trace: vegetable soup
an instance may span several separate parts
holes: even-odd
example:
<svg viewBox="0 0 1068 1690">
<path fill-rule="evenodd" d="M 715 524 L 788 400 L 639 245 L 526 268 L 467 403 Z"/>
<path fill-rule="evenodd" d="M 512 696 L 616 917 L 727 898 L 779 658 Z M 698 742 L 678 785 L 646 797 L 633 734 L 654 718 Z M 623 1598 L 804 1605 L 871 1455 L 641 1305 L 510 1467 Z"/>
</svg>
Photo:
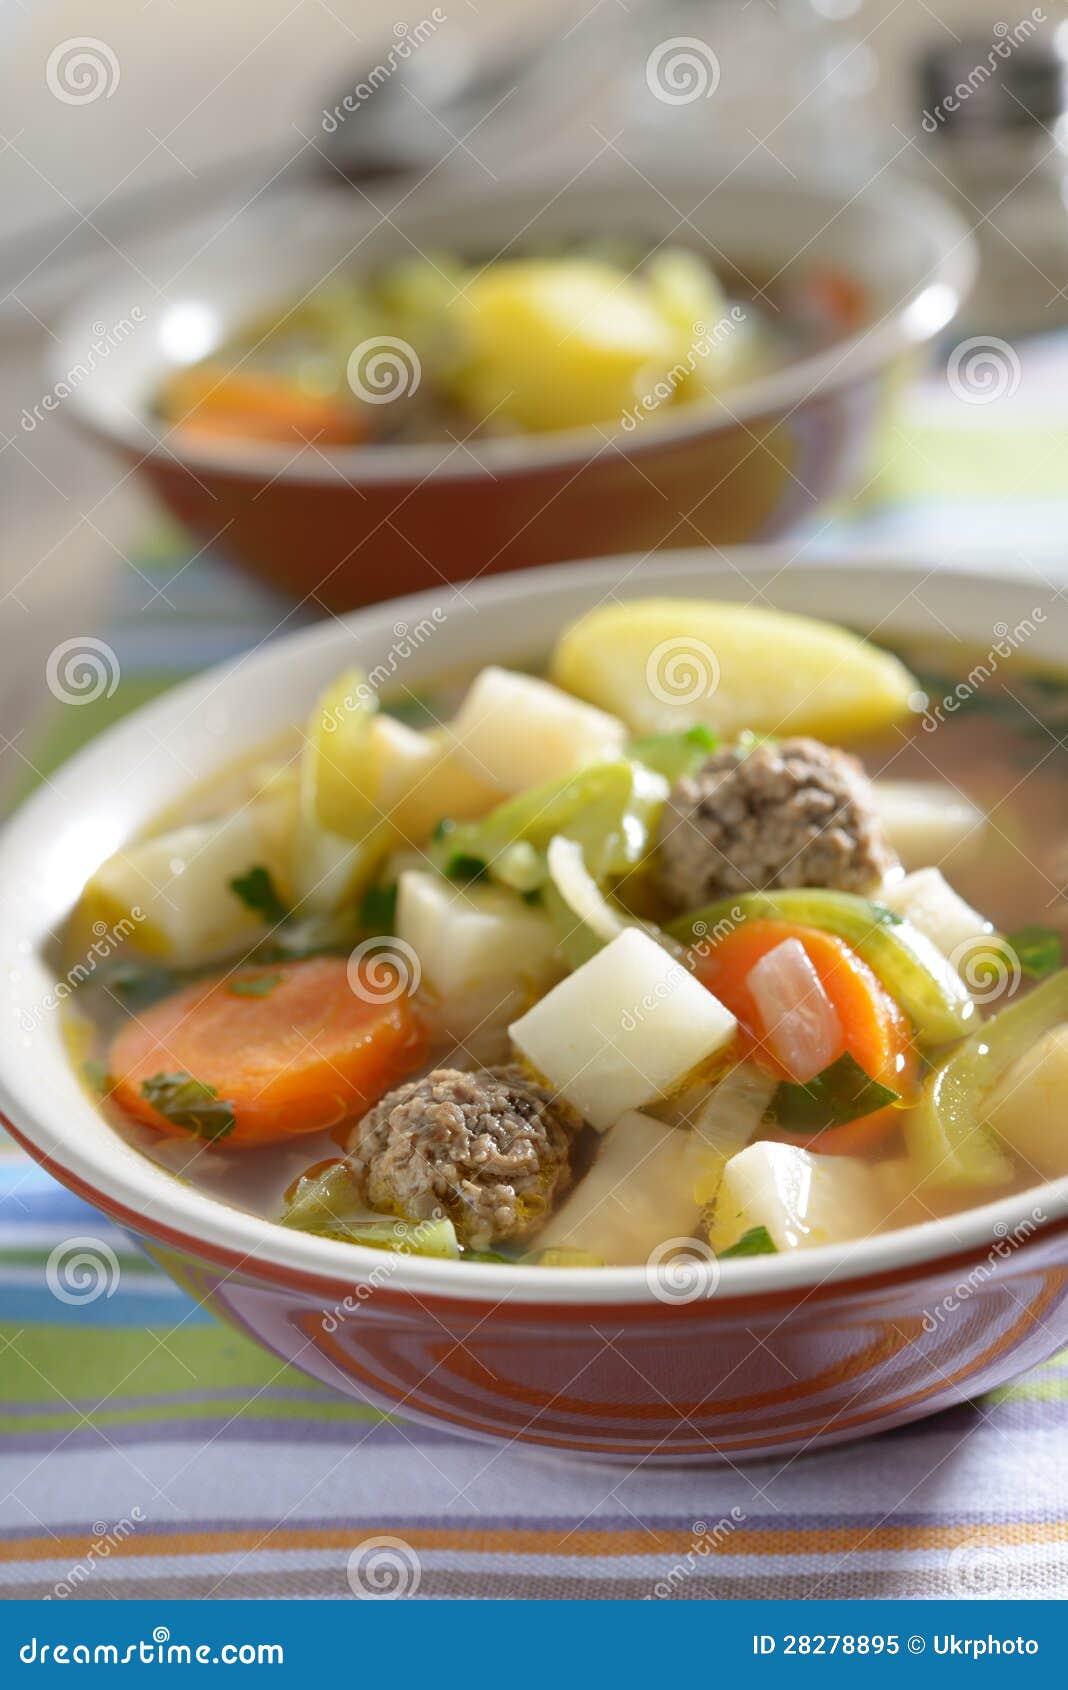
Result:
<svg viewBox="0 0 1068 1690">
<path fill-rule="evenodd" d="M 547 663 L 530 672 L 488 666 L 417 696 L 353 670 L 336 677 L 291 736 L 192 794 L 185 808 L 102 864 L 85 888 L 67 936 L 75 960 L 101 925 L 122 938 L 119 955 L 87 971 L 69 1009 L 69 1045 L 115 1129 L 173 1173 L 270 1222 L 407 1255 L 589 1267 L 646 1263 L 679 1246 L 718 1257 L 791 1252 L 917 1223 L 1068 1172 L 1068 972 L 1060 967 L 1068 922 L 1067 679 L 1031 670 L 1015 652 L 979 660 L 924 645 L 890 653 L 839 627 L 752 607 L 668 599 L 605 604 L 563 631 Z"/>
<path fill-rule="evenodd" d="M 651 253 L 619 242 L 550 254 L 489 257 L 483 263 L 445 254 L 399 260 L 366 276 L 341 276 L 240 326 L 205 357 L 170 374 L 156 399 L 159 418 L 189 443 L 230 439 L 316 443 L 318 448 L 489 439 L 597 426 L 628 431 L 711 401 L 797 356 L 855 330 L 865 318 L 862 290 L 838 272 L 822 271 L 763 290 L 738 274 L 719 279 L 704 256 L 684 246 L 664 246 Z"/>
</svg>

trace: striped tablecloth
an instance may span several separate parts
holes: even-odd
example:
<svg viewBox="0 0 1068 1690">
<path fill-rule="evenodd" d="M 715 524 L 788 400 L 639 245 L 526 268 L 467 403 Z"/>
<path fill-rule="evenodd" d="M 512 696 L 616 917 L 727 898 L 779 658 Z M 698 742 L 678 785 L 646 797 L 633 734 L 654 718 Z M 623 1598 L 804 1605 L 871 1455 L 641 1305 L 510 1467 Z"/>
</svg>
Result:
<svg viewBox="0 0 1068 1690">
<path fill-rule="evenodd" d="M 0 1594 L 61 1597 L 350 1597 L 349 1558 L 374 1538 L 400 1540 L 383 1552 L 418 1570 L 420 1597 L 1068 1596 L 1068 1353 L 987 1399 L 879 1438 L 798 1459 L 716 1470 L 614 1470 L 477 1444 L 394 1421 L 342 1400 L 216 1324 L 102 1220 L 6 1145 L 0 1162 Z M 965 404 L 935 378 L 916 388 L 887 436 L 879 470 L 851 510 L 815 519 L 790 549 L 799 555 L 859 548 L 917 554 L 950 569 L 991 553 L 1038 580 L 1068 580 L 1068 345 L 1056 340 L 1028 348 L 1017 387 L 989 404 Z M 123 579 L 106 635 L 120 656 L 124 682 L 113 699 L 42 723 L 33 761 L 44 772 L 107 719 L 176 679 L 294 625 L 297 615 L 202 559 L 190 564 L 176 536 L 160 535 Z M 119 1270 L 115 1295 L 80 1305 L 56 1299 L 46 1269 L 52 1251 L 87 1236 L 113 1249 Z"/>
</svg>

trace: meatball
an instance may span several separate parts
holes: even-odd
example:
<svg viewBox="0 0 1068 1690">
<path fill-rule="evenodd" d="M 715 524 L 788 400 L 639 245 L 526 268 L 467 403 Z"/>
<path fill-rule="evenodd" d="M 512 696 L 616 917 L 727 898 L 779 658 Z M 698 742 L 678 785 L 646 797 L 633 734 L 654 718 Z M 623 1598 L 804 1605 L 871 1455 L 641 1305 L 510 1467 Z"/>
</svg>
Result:
<svg viewBox="0 0 1068 1690">
<path fill-rule="evenodd" d="M 478 1250 L 508 1240 L 521 1240 L 540 1227 L 571 1179 L 570 1156 L 572 1143 L 581 1121 L 516 1065 L 470 1072 L 449 1068 L 435 1070 L 390 1092 L 358 1122 L 349 1143 L 349 1160 L 371 1206 L 420 1221 L 443 1209 L 452 1219 L 461 1241 Z"/>
<path fill-rule="evenodd" d="M 670 792 L 661 821 L 655 854 L 661 893 L 674 908 L 686 910 L 729 894 L 768 888 L 819 886 L 864 893 L 874 888 L 897 860 L 882 834 L 870 783 L 856 759 L 812 739 L 798 737 L 746 747 L 732 746 L 715 753 L 697 772 L 681 778 Z"/>
</svg>

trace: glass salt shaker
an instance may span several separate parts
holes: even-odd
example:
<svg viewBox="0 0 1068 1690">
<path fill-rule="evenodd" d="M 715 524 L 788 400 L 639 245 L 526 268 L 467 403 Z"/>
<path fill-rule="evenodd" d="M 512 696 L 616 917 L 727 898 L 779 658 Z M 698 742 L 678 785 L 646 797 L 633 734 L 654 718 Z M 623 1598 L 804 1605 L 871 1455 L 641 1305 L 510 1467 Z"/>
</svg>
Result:
<svg viewBox="0 0 1068 1690">
<path fill-rule="evenodd" d="M 1036 12 L 1014 25 L 996 24 L 987 40 L 972 38 L 927 52 L 918 69 L 922 107 L 917 144 L 932 173 L 932 186 L 951 194 L 974 231 L 980 248 L 980 274 L 964 318 L 972 330 L 1007 335 L 1055 330 L 1068 324 L 1068 26 L 1040 35 Z"/>
</svg>

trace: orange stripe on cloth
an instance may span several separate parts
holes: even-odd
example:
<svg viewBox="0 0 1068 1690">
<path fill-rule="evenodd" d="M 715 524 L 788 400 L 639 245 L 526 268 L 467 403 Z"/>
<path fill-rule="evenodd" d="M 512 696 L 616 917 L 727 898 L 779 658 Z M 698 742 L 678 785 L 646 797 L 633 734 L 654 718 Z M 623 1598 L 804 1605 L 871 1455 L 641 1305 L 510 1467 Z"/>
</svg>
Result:
<svg viewBox="0 0 1068 1690">
<path fill-rule="evenodd" d="M 737 1557 L 952 1549 L 959 1546 L 997 1542 L 1012 1546 L 1068 1542 L 1068 1520 L 945 1525 L 812 1528 L 755 1531 L 737 1527 L 716 1539 L 714 1527 L 702 1535 L 689 1531 L 621 1530 L 564 1532 L 531 1528 L 477 1529 L 406 1527 L 403 1521 L 378 1522 L 373 1526 L 177 1534 L 134 1534 L 115 1543 L 107 1559 L 189 1556 L 234 1552 L 338 1549 L 347 1552 L 385 1529 L 403 1536 L 413 1549 L 502 1554 L 548 1554 L 578 1558 L 599 1556 L 684 1555 L 696 1545 L 706 1546 L 709 1552 Z M 0 1562 L 52 1561 L 85 1557 L 91 1539 L 42 1537 L 0 1542 Z"/>
</svg>

